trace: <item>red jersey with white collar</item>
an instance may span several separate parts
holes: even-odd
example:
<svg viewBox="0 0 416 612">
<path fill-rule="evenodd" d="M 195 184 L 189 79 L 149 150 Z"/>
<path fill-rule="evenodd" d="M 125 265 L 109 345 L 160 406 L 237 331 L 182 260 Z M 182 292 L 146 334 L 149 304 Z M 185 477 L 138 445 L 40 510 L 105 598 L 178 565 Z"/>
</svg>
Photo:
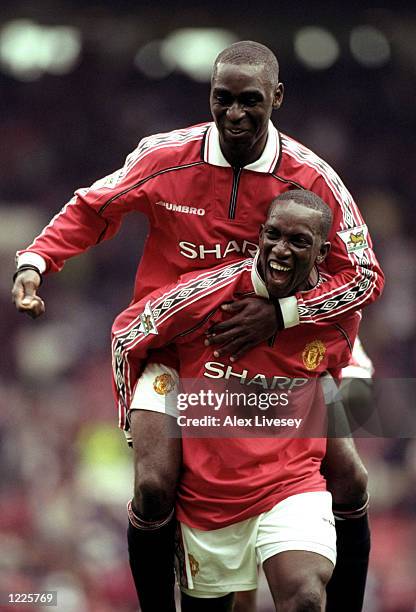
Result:
<svg viewBox="0 0 416 612">
<path fill-rule="evenodd" d="M 148 216 L 150 229 L 136 278 L 134 300 L 139 299 L 153 290 L 177 279 L 181 274 L 190 270 L 207 268 L 245 256 L 253 256 L 257 249 L 259 228 L 273 199 L 281 193 L 294 188 L 310 189 L 319 195 L 332 209 L 334 218 L 329 240 L 332 246 L 325 264 L 330 275 L 328 280 L 305 296 L 298 294 L 280 301 L 285 327 L 330 319 L 373 301 L 382 290 L 383 276 L 374 254 L 367 229 L 353 199 L 333 169 L 311 151 L 291 138 L 278 132 L 270 122 L 267 143 L 262 155 L 257 161 L 242 168 L 231 168 L 221 152 L 218 132 L 214 122 L 144 138 L 129 156 L 121 169 L 96 182 L 89 188 L 79 189 L 71 199 L 27 249 L 18 252 L 18 265 L 29 263 L 36 265 L 43 272 L 60 270 L 67 259 L 112 236 L 116 233 L 125 214 L 138 211 Z"/>
<path fill-rule="evenodd" d="M 219 308 L 221 304 L 245 295 L 264 295 L 265 287 L 251 258 L 205 271 L 193 272 L 181 277 L 178 283 L 156 291 L 128 308 L 116 318 L 113 328 L 113 359 L 114 389 L 120 412 L 120 426 L 127 429 L 126 417 L 137 380 L 151 350 L 173 342 L 178 353 L 181 380 L 202 381 L 211 388 L 226 390 L 233 381 L 232 390 L 245 394 L 254 391 L 274 389 L 282 394 L 295 392 L 307 414 L 311 379 L 316 379 L 326 370 L 342 367 L 348 363 L 360 318 L 358 313 L 347 313 L 335 323 L 323 323 L 282 330 L 272 346 L 264 343 L 252 349 L 234 364 L 225 359 L 213 357 L 211 347 L 204 347 L 204 331 L 225 316 Z M 257 515 L 272 508 L 278 502 L 293 494 L 310 491 L 325 490 L 325 483 L 320 473 L 320 463 L 326 451 L 326 439 L 322 437 L 310 438 L 309 429 L 297 435 L 286 429 L 286 437 L 183 437 L 183 470 L 178 491 L 177 517 L 184 523 L 200 529 L 216 529 Z M 165 391 L 169 394 L 169 379 L 163 381 Z M 214 435 L 219 431 L 211 428 L 207 436 Z M 301 294 L 308 298 L 308 291 Z"/>
</svg>

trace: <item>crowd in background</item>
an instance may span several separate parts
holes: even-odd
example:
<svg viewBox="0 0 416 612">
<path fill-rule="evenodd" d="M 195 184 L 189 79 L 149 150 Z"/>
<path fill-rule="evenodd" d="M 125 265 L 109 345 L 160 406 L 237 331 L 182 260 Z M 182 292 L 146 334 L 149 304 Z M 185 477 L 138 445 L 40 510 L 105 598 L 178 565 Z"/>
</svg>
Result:
<svg viewBox="0 0 416 612">
<path fill-rule="evenodd" d="M 110 385 L 109 333 L 113 317 L 129 303 L 135 272 L 147 231 L 146 218 L 132 215 L 115 239 L 68 263 L 61 274 L 46 278 L 41 290 L 47 306 L 46 315 L 35 322 L 16 313 L 9 297 L 15 250 L 29 242 L 70 197 L 76 187 L 86 186 L 120 166 L 142 136 L 209 120 L 208 83 L 196 82 L 178 72 L 157 81 L 146 78 L 129 62 L 107 61 L 88 46 L 74 71 L 64 76 L 47 76 L 26 83 L 0 73 L 0 129 L 0 255 L 2 267 L 0 303 L 1 362 L 0 387 L 0 592 L 34 592 L 46 589 L 59 590 L 60 610 L 79 612 L 135 611 L 135 596 L 127 564 L 125 504 L 131 493 L 132 470 L 130 453 L 117 426 Z M 384 67 L 368 71 L 344 56 L 329 71 L 310 71 L 297 62 L 286 46 L 280 54 L 278 22 L 275 34 L 264 40 L 281 58 L 281 78 L 287 87 L 284 105 L 274 119 L 280 129 L 309 146 L 335 167 L 354 196 L 367 221 L 387 279 L 383 298 L 364 312 L 361 338 L 376 367 L 376 379 L 393 391 L 384 395 L 384 417 L 394 420 L 376 435 L 371 431 L 357 441 L 370 475 L 373 546 L 365 612 L 415 612 L 416 592 L 416 419 L 412 405 L 416 351 L 416 268 L 415 207 L 416 179 L 415 116 L 416 69 L 394 57 Z M 234 28 L 240 38 L 254 38 L 247 26 Z M 258 611 L 267 611 L 270 604 L 261 594 Z"/>
</svg>

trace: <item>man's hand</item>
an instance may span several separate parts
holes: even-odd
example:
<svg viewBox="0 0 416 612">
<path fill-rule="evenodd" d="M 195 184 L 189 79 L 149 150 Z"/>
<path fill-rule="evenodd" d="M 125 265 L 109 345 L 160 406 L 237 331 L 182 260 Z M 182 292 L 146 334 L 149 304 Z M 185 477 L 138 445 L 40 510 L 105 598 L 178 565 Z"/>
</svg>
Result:
<svg viewBox="0 0 416 612">
<path fill-rule="evenodd" d="M 41 275 L 34 270 L 24 270 L 17 274 L 12 290 L 12 297 L 17 309 L 21 312 L 24 312 L 33 318 L 36 318 L 45 312 L 45 305 L 43 301 L 36 293 L 41 283 Z"/>
<path fill-rule="evenodd" d="M 230 319 L 217 324 L 208 331 L 205 346 L 213 345 L 218 346 L 213 353 L 216 358 L 227 354 L 231 354 L 230 361 L 235 361 L 251 348 L 273 336 L 278 330 L 278 322 L 275 307 L 269 300 L 257 297 L 247 297 L 222 306 L 223 310 L 233 315 Z"/>
</svg>

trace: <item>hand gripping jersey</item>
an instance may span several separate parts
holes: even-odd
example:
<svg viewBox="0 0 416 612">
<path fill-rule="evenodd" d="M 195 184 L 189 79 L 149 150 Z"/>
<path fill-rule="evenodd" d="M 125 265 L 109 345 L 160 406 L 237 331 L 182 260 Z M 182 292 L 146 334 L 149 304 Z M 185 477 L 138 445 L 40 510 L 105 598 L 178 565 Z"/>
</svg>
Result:
<svg viewBox="0 0 416 612">
<path fill-rule="evenodd" d="M 362 218 L 351 196 L 333 169 L 310 150 L 276 130 L 270 122 L 267 144 L 261 157 L 255 162 L 242 168 L 231 168 L 221 152 L 218 132 L 213 122 L 144 138 L 129 156 L 121 169 L 98 181 L 89 188 L 79 190 L 27 249 L 18 253 L 18 265 L 29 263 L 38 266 L 41 272 L 59 271 L 67 259 L 116 234 L 124 214 L 138 210 L 149 217 L 150 230 L 137 274 L 134 292 L 135 301 L 157 288 L 174 281 L 183 273 L 191 270 L 204 269 L 239 258 L 253 256 L 257 249 L 259 229 L 272 199 L 281 193 L 294 188 L 310 189 L 319 195 L 332 209 L 334 218 L 330 236 L 331 250 L 325 264 L 331 277 L 305 296 L 299 294 L 281 301 L 282 311 L 285 327 L 331 319 L 372 302 L 382 291 L 383 276 L 372 249 L 371 240 Z"/>
<path fill-rule="evenodd" d="M 227 315 L 219 308 L 222 303 L 250 294 L 264 295 L 266 289 L 251 258 L 205 271 L 189 273 L 181 277 L 178 283 L 156 291 L 128 308 L 115 319 L 112 339 L 114 388 L 120 414 L 120 427 L 127 428 L 126 413 L 129 409 L 135 386 L 150 351 L 172 342 L 178 352 L 181 380 L 205 381 L 206 385 L 225 391 L 228 386 L 244 394 L 272 389 L 289 398 L 288 410 L 292 408 L 289 392 L 299 390 L 301 401 L 308 401 L 306 385 L 327 370 L 342 367 L 348 363 L 360 318 L 359 313 L 347 313 L 337 321 L 291 328 L 280 331 L 272 347 L 265 342 L 251 350 L 235 363 L 212 356 L 212 347 L 204 347 L 204 331 Z M 325 484 L 319 470 L 326 447 L 325 433 L 311 438 L 308 433 L 296 436 L 287 428 L 285 437 L 183 437 L 183 471 L 179 485 L 177 515 L 185 524 L 201 529 L 216 529 L 262 513 L 290 495 L 302 492 L 325 490 Z M 170 393 L 169 376 L 164 373 L 163 381 L 155 379 L 153 386 L 165 395 Z M 224 412 L 211 412 L 220 419 Z M 301 295 L 307 300 L 309 291 Z M 255 410 L 261 420 L 264 416 Z"/>
</svg>

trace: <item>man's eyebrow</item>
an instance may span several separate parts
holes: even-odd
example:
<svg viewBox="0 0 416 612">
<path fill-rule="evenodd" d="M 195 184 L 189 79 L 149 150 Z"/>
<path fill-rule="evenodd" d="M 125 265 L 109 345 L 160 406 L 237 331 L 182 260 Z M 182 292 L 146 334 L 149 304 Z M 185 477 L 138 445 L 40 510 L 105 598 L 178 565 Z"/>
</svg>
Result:
<svg viewBox="0 0 416 612">
<path fill-rule="evenodd" d="M 259 89 L 253 88 L 255 89 L 248 89 L 241 92 L 241 95 L 254 95 L 263 96 L 263 94 Z"/>
<path fill-rule="evenodd" d="M 248 89 L 243 91 L 238 95 L 243 96 L 254 96 L 263 97 L 263 96 L 262 92 L 258 89 Z M 231 95 L 231 92 L 227 87 L 223 86 L 217 86 L 212 89 L 213 93 L 230 93 Z"/>
<path fill-rule="evenodd" d="M 291 235 L 294 238 L 301 238 L 305 239 L 309 241 L 313 241 L 314 235 L 312 232 L 297 232 Z"/>
</svg>

